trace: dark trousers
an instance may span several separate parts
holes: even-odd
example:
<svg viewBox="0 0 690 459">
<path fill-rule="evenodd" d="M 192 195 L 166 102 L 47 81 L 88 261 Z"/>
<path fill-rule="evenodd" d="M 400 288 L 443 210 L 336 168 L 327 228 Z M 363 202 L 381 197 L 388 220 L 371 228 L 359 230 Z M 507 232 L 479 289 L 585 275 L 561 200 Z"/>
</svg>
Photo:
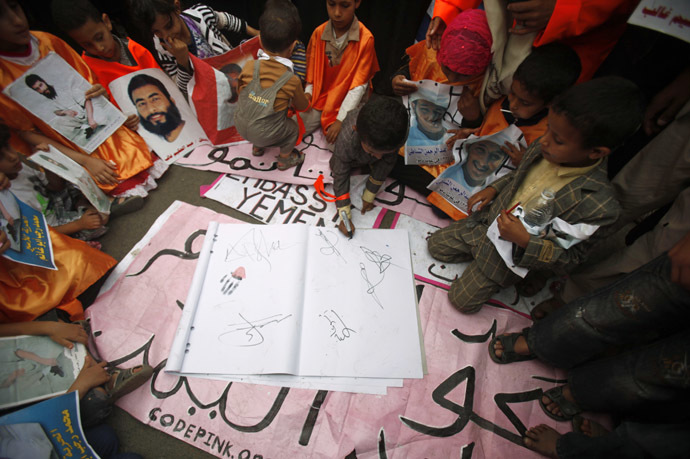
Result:
<svg viewBox="0 0 690 459">
<path fill-rule="evenodd" d="M 664 254 L 609 286 L 572 302 L 533 325 L 527 336 L 529 348 L 539 359 L 556 367 L 570 369 L 568 380 L 574 399 L 583 410 L 599 411 L 638 416 L 670 423 L 687 419 L 690 406 L 690 368 L 688 364 L 690 352 L 690 293 L 670 281 L 670 259 Z M 612 350 L 622 352 L 609 356 Z"/>
</svg>

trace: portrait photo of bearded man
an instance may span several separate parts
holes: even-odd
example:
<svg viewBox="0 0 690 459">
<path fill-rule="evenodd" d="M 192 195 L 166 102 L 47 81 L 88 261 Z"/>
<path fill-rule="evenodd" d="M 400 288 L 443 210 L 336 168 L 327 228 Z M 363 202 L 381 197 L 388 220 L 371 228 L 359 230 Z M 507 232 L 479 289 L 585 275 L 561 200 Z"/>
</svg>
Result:
<svg viewBox="0 0 690 459">
<path fill-rule="evenodd" d="M 131 79 L 128 86 L 128 96 L 136 108 L 142 128 L 164 139 L 168 142 L 173 142 L 178 139 L 185 125 L 185 121 L 169 92 L 161 81 L 147 74 L 138 74 Z"/>
</svg>

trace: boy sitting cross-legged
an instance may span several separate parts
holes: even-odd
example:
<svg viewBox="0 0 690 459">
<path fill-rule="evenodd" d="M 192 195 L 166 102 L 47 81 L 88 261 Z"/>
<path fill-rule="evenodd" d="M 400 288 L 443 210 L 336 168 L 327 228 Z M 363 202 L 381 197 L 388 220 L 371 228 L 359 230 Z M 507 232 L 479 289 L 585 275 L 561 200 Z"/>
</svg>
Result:
<svg viewBox="0 0 690 459">
<path fill-rule="evenodd" d="M 472 261 L 462 275 L 452 283 L 449 293 L 450 302 L 460 311 L 467 314 L 479 311 L 485 301 L 500 289 L 517 283 L 521 278 L 508 267 L 487 234 L 488 228 L 496 219 L 501 238 L 512 244 L 512 258 L 515 266 L 527 269 L 552 270 L 576 264 L 584 258 L 582 245 L 568 244 L 568 249 L 552 239 L 530 235 L 518 218 L 505 212 L 517 203 L 526 203 L 547 188 L 555 193 L 553 219 L 557 218 L 566 224 L 559 226 L 572 228 L 575 241 L 587 237 L 579 233 L 592 234 L 599 226 L 611 224 L 618 218 L 619 208 L 607 177 L 606 156 L 639 128 L 641 117 L 641 103 L 638 89 L 633 83 L 618 77 L 606 77 L 593 80 L 573 87 L 556 98 L 549 108 L 547 133 L 528 148 L 518 169 L 500 178 L 468 200 L 470 216 L 432 234 L 428 241 L 429 252 L 436 259 L 448 263 Z"/>
</svg>

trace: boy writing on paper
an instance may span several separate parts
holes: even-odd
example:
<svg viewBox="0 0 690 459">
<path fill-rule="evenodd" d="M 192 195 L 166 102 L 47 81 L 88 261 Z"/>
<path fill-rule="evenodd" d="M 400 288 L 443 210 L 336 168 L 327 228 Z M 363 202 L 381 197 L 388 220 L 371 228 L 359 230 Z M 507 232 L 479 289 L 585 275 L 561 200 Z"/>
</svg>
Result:
<svg viewBox="0 0 690 459">
<path fill-rule="evenodd" d="M 472 261 L 460 278 L 452 282 L 449 294 L 450 302 L 463 314 L 477 313 L 485 301 L 501 288 L 516 284 L 521 278 L 508 267 L 487 234 L 488 227 L 496 220 L 501 238 L 512 247 L 512 260 L 516 267 L 526 269 L 552 270 L 576 264 L 583 258 L 582 247 L 576 243 L 592 234 L 598 227 L 612 223 L 618 218 L 619 206 L 613 195 L 613 190 L 607 178 L 606 156 L 637 129 L 641 121 L 641 105 L 638 87 L 623 78 L 610 77 L 597 79 L 573 87 L 556 98 L 549 109 L 547 133 L 528 148 L 518 169 L 502 177 L 483 190 L 470 197 L 468 204 L 470 216 L 432 234 L 428 241 L 429 251 L 435 259 L 448 263 Z M 530 235 L 518 218 L 505 212 L 517 203 L 526 203 L 548 187 L 555 192 L 553 217 L 567 236 L 573 236 L 574 243 L 561 245 L 559 241 Z"/>
<path fill-rule="evenodd" d="M 326 3 L 329 20 L 315 29 L 311 36 L 307 49 L 307 84 L 305 91 L 310 98 L 311 109 L 302 115 L 306 134 L 310 133 L 321 127 L 329 144 L 334 144 L 341 129 L 342 124 L 349 111 L 355 109 L 368 93 L 370 81 L 379 68 L 374 46 L 374 37 L 368 29 L 358 21 L 355 12 L 362 0 L 327 0 Z"/>
<path fill-rule="evenodd" d="M 277 161 L 277 168 L 282 171 L 303 163 L 304 154 L 295 149 L 299 133 L 297 122 L 286 115 L 291 104 L 297 110 L 305 110 L 309 103 L 302 87 L 300 79 L 293 72 L 293 64 L 290 58 L 301 29 L 301 21 L 296 7 L 288 0 L 277 0 L 268 2 L 259 22 L 262 32 L 260 38 L 262 48 L 259 52 L 257 60 L 247 61 L 239 77 L 239 98 L 235 115 L 235 126 L 239 134 L 253 144 L 252 155 L 262 156 L 266 147 L 278 146 L 280 151 Z"/>
<path fill-rule="evenodd" d="M 158 64 L 151 53 L 145 48 L 128 37 L 120 38 L 112 32 L 113 26 L 107 14 L 101 14 L 89 0 L 54 0 L 51 5 L 52 17 L 55 25 L 72 38 L 77 44 L 83 48 L 82 58 L 94 73 L 99 83 L 108 90 L 110 82 L 124 75 L 140 70 L 150 68 L 159 68 Z M 131 129 L 136 130 L 139 122 L 139 117 L 133 114 L 128 116 L 125 125 Z"/>
<path fill-rule="evenodd" d="M 374 98 L 361 107 L 350 112 L 344 120 L 341 131 L 336 141 L 334 152 L 330 160 L 330 165 L 333 177 L 333 184 L 338 214 L 342 216 L 343 210 L 351 226 L 351 202 L 349 196 L 351 170 L 368 165 L 370 172 L 362 197 L 362 214 L 372 209 L 375 196 L 396 162 L 398 149 L 405 143 L 409 129 L 409 119 L 405 107 L 396 100 L 382 96 Z M 339 229 L 348 236 L 347 222 L 340 220 Z"/>
</svg>

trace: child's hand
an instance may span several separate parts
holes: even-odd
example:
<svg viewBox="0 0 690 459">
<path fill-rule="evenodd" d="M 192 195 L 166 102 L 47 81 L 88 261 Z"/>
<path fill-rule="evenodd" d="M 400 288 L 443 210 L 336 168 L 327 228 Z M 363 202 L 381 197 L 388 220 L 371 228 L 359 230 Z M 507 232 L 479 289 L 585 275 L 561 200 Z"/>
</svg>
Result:
<svg viewBox="0 0 690 459">
<path fill-rule="evenodd" d="M 498 217 L 498 226 L 499 232 L 502 238 L 510 242 L 512 242 L 523 248 L 526 248 L 530 240 L 530 236 L 522 223 L 518 218 L 511 214 L 509 214 L 503 209 Z"/>
<path fill-rule="evenodd" d="M 45 143 L 40 143 L 34 146 L 34 151 L 49 151 L 49 144 Z"/>
<path fill-rule="evenodd" d="M 482 210 L 485 206 L 493 200 L 497 194 L 497 190 L 490 186 L 476 193 L 469 198 L 467 203 L 468 211 L 468 215 L 472 215 L 475 204 L 478 204 L 476 211 Z"/>
<path fill-rule="evenodd" d="M 161 41 L 161 44 L 166 51 L 173 55 L 179 66 L 187 70 L 191 69 L 190 68 L 189 63 L 189 51 L 186 43 L 179 39 L 169 37 Z"/>
<path fill-rule="evenodd" d="M 343 220 L 341 219 L 339 223 L 338 228 L 341 232 L 344 235 L 349 237 L 350 235 L 348 234 L 346 226 Z M 354 235 L 355 231 L 355 227 L 353 223 L 351 222 L 350 221 L 351 225 L 352 231 L 351 235 Z"/>
<path fill-rule="evenodd" d="M 528 1 L 511 3 L 506 7 L 509 13 L 516 22 L 517 26 L 509 30 L 510 33 L 517 35 L 523 35 L 534 32 L 537 32 L 545 28 L 549 22 L 555 8 L 556 0 L 532 0 Z"/>
<path fill-rule="evenodd" d="M 426 35 L 426 47 L 433 49 L 437 51 L 440 50 L 441 39 L 444 32 L 446 28 L 446 23 L 438 16 L 433 18 L 430 22 Z"/>
<path fill-rule="evenodd" d="M 106 383 L 110 380 L 110 375 L 104 368 L 107 364 L 106 360 L 96 364 L 91 356 L 87 354 L 84 366 L 77 376 L 76 380 L 74 382 L 70 387 L 68 391 L 79 391 L 79 396 L 82 397 L 88 390 Z"/>
<path fill-rule="evenodd" d="M 396 75 L 392 80 L 392 88 L 394 93 L 399 96 L 403 96 L 408 95 L 417 91 L 418 89 L 417 85 L 411 83 L 406 79 L 404 75 Z"/>
<path fill-rule="evenodd" d="M 89 89 L 85 92 L 85 99 L 88 100 L 92 99 L 96 97 L 103 96 L 107 97 L 108 95 L 106 89 L 100 84 L 95 84 Z"/>
<path fill-rule="evenodd" d="M 460 128 L 458 129 L 451 129 L 447 130 L 447 134 L 448 133 L 454 134 L 446 140 L 446 145 L 448 150 L 452 150 L 454 145 L 457 140 L 464 139 L 478 131 L 478 128 Z"/>
<path fill-rule="evenodd" d="M 330 125 L 327 129 L 326 138 L 328 143 L 330 144 L 334 144 L 340 131 L 342 125 L 341 121 L 336 120 L 335 122 Z"/>
<path fill-rule="evenodd" d="M 0 191 L 6 189 L 10 187 L 11 183 L 9 179 L 4 173 L 0 172 Z"/>
<path fill-rule="evenodd" d="M 48 336 L 55 342 L 69 349 L 74 347 L 74 342 L 85 344 L 87 344 L 88 339 L 88 335 L 81 325 L 72 323 L 54 322 L 51 326 L 50 332 Z"/>
<path fill-rule="evenodd" d="M 457 107 L 458 111 L 462 114 L 463 118 L 469 121 L 476 121 L 481 119 L 482 117 L 481 109 L 478 96 L 473 95 L 469 88 L 465 87 L 458 100 Z"/>
<path fill-rule="evenodd" d="M 89 156 L 84 167 L 87 169 L 97 182 L 107 185 L 115 185 L 118 183 L 116 170 L 118 169 L 114 164 L 105 161 L 99 158 Z"/>
<path fill-rule="evenodd" d="M 140 120 L 138 115 L 132 114 L 127 117 L 127 118 L 124 123 L 125 126 L 131 130 L 136 131 L 137 131 L 139 124 Z"/>
<path fill-rule="evenodd" d="M 509 156 L 514 164 L 515 166 L 519 165 L 526 151 L 526 148 L 519 144 L 515 145 L 507 141 L 506 141 L 503 147 L 500 149 Z"/>
<path fill-rule="evenodd" d="M 3 230 L 0 230 L 0 255 L 10 248 L 11 245 L 9 240 L 6 234 Z"/>
<path fill-rule="evenodd" d="M 100 214 L 94 209 L 89 209 L 84 212 L 84 214 L 80 217 L 79 222 L 82 230 L 90 230 L 100 228 L 103 224 Z"/>
</svg>

